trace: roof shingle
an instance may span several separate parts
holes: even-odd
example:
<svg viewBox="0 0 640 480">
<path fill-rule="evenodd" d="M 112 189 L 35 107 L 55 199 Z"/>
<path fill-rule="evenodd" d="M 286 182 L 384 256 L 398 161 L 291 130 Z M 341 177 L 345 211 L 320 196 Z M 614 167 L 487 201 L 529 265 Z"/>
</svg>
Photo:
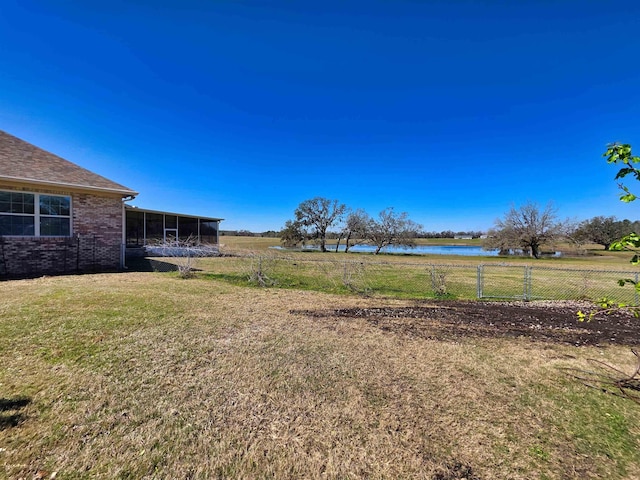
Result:
<svg viewBox="0 0 640 480">
<path fill-rule="evenodd" d="M 0 129 L 0 179 L 39 184 L 55 185 L 122 194 L 124 196 L 137 195 L 137 192 L 90 171 L 5 132 Z"/>
</svg>

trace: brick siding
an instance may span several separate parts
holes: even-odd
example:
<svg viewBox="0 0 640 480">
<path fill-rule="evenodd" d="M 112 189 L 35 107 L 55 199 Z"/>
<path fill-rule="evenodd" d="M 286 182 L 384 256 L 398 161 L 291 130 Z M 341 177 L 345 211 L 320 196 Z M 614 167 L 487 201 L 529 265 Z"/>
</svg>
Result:
<svg viewBox="0 0 640 480">
<path fill-rule="evenodd" d="M 54 274 L 119 270 L 121 261 L 123 217 L 122 198 L 116 195 L 103 195 L 26 187 L 22 188 L 3 186 L 0 182 L 0 190 L 17 190 L 35 193 L 46 193 L 71 196 L 72 217 L 71 221 L 72 237 L 0 237 L 0 277 L 28 277 L 46 274 Z"/>
</svg>

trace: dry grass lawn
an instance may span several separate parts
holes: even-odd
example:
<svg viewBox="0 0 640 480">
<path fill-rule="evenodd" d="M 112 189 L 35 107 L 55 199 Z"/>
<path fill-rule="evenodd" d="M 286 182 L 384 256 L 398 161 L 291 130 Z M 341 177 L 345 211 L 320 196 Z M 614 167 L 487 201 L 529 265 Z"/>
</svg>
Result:
<svg viewBox="0 0 640 480">
<path fill-rule="evenodd" d="M 588 368 L 587 359 L 596 357 L 630 372 L 635 359 L 626 347 L 571 347 L 525 340 L 464 338 L 454 341 L 427 340 L 383 331 L 360 319 L 317 319 L 291 314 L 290 310 L 412 304 L 410 300 L 369 299 L 292 290 L 247 288 L 207 279 L 181 280 L 171 273 L 121 273 L 0 282 L 0 477 L 76 479 L 89 478 L 253 478 L 491 479 L 640 478 L 640 405 L 587 388 L 566 376 L 558 367 Z"/>
</svg>

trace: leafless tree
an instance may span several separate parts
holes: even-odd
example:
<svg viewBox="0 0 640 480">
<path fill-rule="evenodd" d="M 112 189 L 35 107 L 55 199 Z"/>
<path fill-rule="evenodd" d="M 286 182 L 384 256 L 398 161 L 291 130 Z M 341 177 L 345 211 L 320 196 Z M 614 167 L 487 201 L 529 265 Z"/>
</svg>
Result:
<svg viewBox="0 0 640 480">
<path fill-rule="evenodd" d="M 550 202 L 542 211 L 535 202 L 529 202 L 518 208 L 513 207 L 505 214 L 504 218 L 495 220 L 495 228 L 489 232 L 488 237 L 484 244 L 485 248 L 498 248 L 502 250 L 521 249 L 529 253 L 529 255 L 536 258 L 540 258 L 540 249 L 543 244 L 549 244 L 562 236 L 563 224 L 557 220 L 556 210 Z"/>
<path fill-rule="evenodd" d="M 346 219 L 344 229 L 344 234 L 346 235 L 345 242 L 345 253 L 348 253 L 350 248 L 353 246 L 367 242 L 368 230 L 372 220 L 370 216 L 362 209 L 358 209 L 349 213 Z"/>
<path fill-rule="evenodd" d="M 387 208 L 379 213 L 379 219 L 370 219 L 367 229 L 367 239 L 370 244 L 376 247 L 374 254 L 378 254 L 383 248 L 390 245 L 407 246 L 415 246 L 415 241 L 422 226 L 409 219 L 406 211 L 396 215 L 393 208 Z"/>
</svg>

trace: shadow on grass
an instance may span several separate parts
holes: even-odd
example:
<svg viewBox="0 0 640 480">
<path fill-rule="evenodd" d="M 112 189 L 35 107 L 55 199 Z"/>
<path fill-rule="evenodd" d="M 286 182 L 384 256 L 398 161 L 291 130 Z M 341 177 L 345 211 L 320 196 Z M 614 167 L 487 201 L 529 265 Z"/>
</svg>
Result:
<svg viewBox="0 0 640 480">
<path fill-rule="evenodd" d="M 141 258 L 130 258 L 126 260 L 126 264 L 128 271 L 135 272 L 169 272 L 178 271 L 178 266 L 168 262 L 151 258 L 139 257 Z"/>
<path fill-rule="evenodd" d="M 31 401 L 31 399 L 22 397 L 12 399 L 0 398 L 0 430 L 15 427 L 21 424 L 25 420 L 25 416 L 18 411 L 28 405 Z"/>
</svg>

